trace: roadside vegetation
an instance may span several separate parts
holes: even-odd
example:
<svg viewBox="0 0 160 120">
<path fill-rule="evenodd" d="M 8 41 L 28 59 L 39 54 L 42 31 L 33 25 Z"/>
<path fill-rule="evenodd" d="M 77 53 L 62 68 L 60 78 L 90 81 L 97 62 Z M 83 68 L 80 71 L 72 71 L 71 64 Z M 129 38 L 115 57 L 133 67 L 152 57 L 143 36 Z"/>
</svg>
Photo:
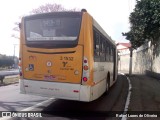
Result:
<svg viewBox="0 0 160 120">
<path fill-rule="evenodd" d="M 18 64 L 18 58 L 13 56 L 8 56 L 0 54 L 0 72 L 2 70 L 11 69 L 12 68 L 14 64 Z"/>
<path fill-rule="evenodd" d="M 16 83 L 20 82 L 19 81 L 19 76 L 15 75 L 17 76 L 13 76 L 5 77 L 2 84 L 2 82 L 0 82 L 0 86 L 4 86 Z"/>
<path fill-rule="evenodd" d="M 160 0 L 136 0 L 136 5 L 134 10 L 130 15 L 129 19 L 130 23 L 130 31 L 125 33 L 121 33 L 126 37 L 127 41 L 128 39 L 131 43 L 133 48 L 135 48 L 135 49 L 148 42 L 151 41 L 152 45 L 156 45 L 156 44 L 160 37 L 159 38 L 160 34 Z"/>
</svg>

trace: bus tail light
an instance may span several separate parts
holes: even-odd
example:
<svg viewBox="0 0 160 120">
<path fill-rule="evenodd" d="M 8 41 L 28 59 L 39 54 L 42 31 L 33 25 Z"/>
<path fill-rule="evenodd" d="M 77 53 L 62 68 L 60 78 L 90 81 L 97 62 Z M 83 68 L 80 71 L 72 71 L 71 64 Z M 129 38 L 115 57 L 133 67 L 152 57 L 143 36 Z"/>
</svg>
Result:
<svg viewBox="0 0 160 120">
<path fill-rule="evenodd" d="M 86 82 L 88 80 L 87 77 L 83 77 L 83 81 Z"/>
<path fill-rule="evenodd" d="M 83 70 L 82 83 L 83 84 L 89 80 L 89 66 L 87 57 L 84 57 L 83 60 Z"/>
<path fill-rule="evenodd" d="M 87 63 L 87 60 L 84 60 L 84 63 Z"/>
<path fill-rule="evenodd" d="M 88 66 L 86 64 L 83 68 L 84 70 L 88 70 Z"/>
</svg>

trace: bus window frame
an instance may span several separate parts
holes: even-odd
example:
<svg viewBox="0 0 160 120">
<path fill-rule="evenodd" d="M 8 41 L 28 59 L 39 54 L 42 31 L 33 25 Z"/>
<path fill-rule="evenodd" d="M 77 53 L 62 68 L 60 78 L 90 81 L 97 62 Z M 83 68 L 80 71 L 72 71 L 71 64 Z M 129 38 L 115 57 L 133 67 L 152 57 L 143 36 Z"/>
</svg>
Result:
<svg viewBox="0 0 160 120">
<path fill-rule="evenodd" d="M 93 27 L 93 39 L 94 53 L 94 62 L 114 62 L 113 57 L 114 53 L 112 52 L 115 52 L 111 49 L 114 49 L 114 45 L 99 31 L 94 25 Z M 95 49 L 95 39 L 96 35 L 94 34 L 98 34 L 99 39 L 98 42 L 99 44 L 99 48 L 97 52 Z M 102 47 L 104 45 L 105 48 L 104 48 L 104 56 L 101 56 L 103 55 L 99 52 L 103 52 L 101 49 L 103 49 Z M 99 53 L 98 54 L 99 55 L 95 55 L 95 52 Z"/>
<path fill-rule="evenodd" d="M 82 25 L 82 18 L 83 14 L 80 12 L 74 12 L 70 13 L 69 11 L 66 15 L 66 12 L 60 12 L 60 14 L 59 16 L 59 12 L 53 12 L 55 13 L 35 14 L 37 15 L 28 16 L 24 17 L 24 25 L 25 35 L 24 40 L 25 38 L 25 44 L 27 47 L 40 48 L 50 49 L 55 48 L 73 48 L 77 46 L 79 41 L 80 34 Z M 28 20 L 43 19 L 46 17 L 47 18 L 53 18 L 53 15 L 55 15 L 55 17 L 71 17 L 71 18 L 75 16 L 75 17 L 79 17 L 80 18 L 80 22 L 79 31 L 77 35 L 77 39 L 73 41 L 68 41 L 64 40 L 58 41 L 59 40 L 49 41 L 51 40 L 40 41 L 36 40 L 38 41 L 28 41 L 26 37 L 26 21 Z"/>
</svg>

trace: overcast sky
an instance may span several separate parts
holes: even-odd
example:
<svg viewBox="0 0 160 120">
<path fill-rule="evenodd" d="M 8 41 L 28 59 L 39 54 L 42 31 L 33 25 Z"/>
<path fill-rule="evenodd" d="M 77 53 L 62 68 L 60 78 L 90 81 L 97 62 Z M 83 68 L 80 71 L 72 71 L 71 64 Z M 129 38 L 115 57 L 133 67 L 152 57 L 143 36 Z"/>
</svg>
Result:
<svg viewBox="0 0 160 120">
<path fill-rule="evenodd" d="M 28 14 L 31 10 L 40 6 L 41 5 L 48 3 L 55 3 L 62 4 L 63 7 L 68 8 L 76 8 L 80 9 L 85 8 L 96 20 L 112 39 L 118 42 L 129 42 L 124 39 L 124 38 L 121 33 L 129 31 L 129 23 L 128 18 L 130 13 L 134 8 L 135 4 L 135 0 L 5 0 L 2 2 L 1 0 L 0 9 L 0 38 L 0 54 L 14 55 L 14 49 L 13 44 L 19 44 L 19 40 L 12 37 L 11 36 L 13 33 L 14 22 L 16 22 L 19 20 L 19 16 L 21 16 L 25 14 Z M 19 54 L 19 47 L 20 46 L 16 45 L 16 56 L 20 55 Z"/>
</svg>

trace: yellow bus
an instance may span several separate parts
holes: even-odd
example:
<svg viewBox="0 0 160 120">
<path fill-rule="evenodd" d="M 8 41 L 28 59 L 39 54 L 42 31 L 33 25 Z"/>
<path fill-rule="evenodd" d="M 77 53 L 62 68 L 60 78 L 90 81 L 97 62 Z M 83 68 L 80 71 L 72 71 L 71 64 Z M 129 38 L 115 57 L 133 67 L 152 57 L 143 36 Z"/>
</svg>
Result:
<svg viewBox="0 0 160 120">
<path fill-rule="evenodd" d="M 20 26 L 20 92 L 23 94 L 31 94 L 70 100 L 85 101 L 87 102 L 92 101 L 100 97 L 103 93 L 108 92 L 110 87 L 116 82 L 117 76 L 117 51 L 115 42 L 114 42 L 94 19 L 86 10 L 83 10 L 79 12 L 59 12 L 45 13 L 27 16 L 23 17 Z"/>
</svg>

